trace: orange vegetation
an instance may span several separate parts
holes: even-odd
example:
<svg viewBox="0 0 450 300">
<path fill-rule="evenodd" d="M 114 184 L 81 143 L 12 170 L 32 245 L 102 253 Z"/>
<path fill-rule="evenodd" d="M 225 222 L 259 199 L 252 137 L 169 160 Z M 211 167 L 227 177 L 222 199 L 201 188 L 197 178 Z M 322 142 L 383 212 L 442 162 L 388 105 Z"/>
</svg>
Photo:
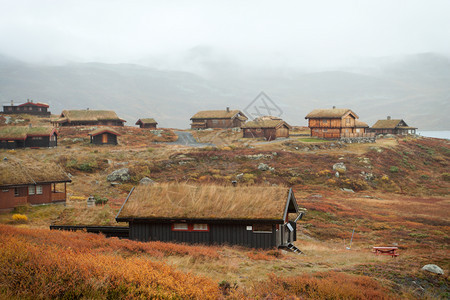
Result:
<svg viewBox="0 0 450 300">
<path fill-rule="evenodd" d="M 0 250 L 0 289 L 4 296 L 14 296 L 22 298 L 131 298 L 160 298 L 205 299 L 218 297 L 218 285 L 209 279 L 180 272 L 162 263 L 156 263 L 142 257 L 129 256 L 125 258 L 119 254 L 130 250 L 129 254 L 140 252 L 145 252 L 151 255 L 159 254 L 186 253 L 194 256 L 196 252 L 206 254 L 202 247 L 192 247 L 166 244 L 162 248 L 161 245 L 150 243 L 146 244 L 129 241 L 120 241 L 116 239 L 106 239 L 100 236 L 85 234 L 39 230 L 20 229 L 4 225 L 0 227 L 0 239 L 2 246 Z M 208 255 L 214 255 L 214 250 L 208 250 Z M 110 251 L 115 249 L 117 253 Z M 108 252 L 104 251 L 107 246 Z"/>
</svg>

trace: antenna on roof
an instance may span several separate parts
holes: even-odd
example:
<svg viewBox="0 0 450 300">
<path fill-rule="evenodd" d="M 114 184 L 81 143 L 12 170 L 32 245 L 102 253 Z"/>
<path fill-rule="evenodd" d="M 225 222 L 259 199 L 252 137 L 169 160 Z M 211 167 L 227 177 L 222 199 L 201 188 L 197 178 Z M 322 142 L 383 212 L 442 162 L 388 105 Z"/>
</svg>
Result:
<svg viewBox="0 0 450 300">
<path fill-rule="evenodd" d="M 14 106 L 14 100 L 11 100 L 11 106 Z"/>
<path fill-rule="evenodd" d="M 387 116 L 387 120 L 391 120 L 391 116 Z"/>
</svg>

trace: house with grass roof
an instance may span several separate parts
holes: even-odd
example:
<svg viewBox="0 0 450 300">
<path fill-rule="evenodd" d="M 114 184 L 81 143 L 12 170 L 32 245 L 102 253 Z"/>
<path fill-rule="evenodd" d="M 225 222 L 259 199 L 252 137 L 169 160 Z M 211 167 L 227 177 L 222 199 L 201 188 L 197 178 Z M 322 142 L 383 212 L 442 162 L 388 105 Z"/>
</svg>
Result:
<svg viewBox="0 0 450 300">
<path fill-rule="evenodd" d="M 156 119 L 150 118 L 143 118 L 141 119 L 140 119 L 134 124 L 137 125 L 141 128 L 154 129 L 158 128 L 157 127 L 157 123 L 158 124 L 155 120 Z"/>
<path fill-rule="evenodd" d="M 57 142 L 58 134 L 56 129 L 52 127 L 43 127 L 21 126 L 2 126 L 0 129 L 0 149 L 34 148 L 53 147 L 57 147 Z"/>
<path fill-rule="evenodd" d="M 66 202 L 66 184 L 72 181 L 61 167 L 53 163 L 46 163 L 35 161 L 33 163 L 20 161 L 13 161 L 7 158 L 0 161 L 0 210 L 10 210 L 17 206 L 29 204 L 35 205 L 40 204 L 45 204 L 62 202 Z"/>
<path fill-rule="evenodd" d="M 412 127 L 407 124 L 404 120 L 400 119 L 393 119 L 389 116 L 384 120 L 378 120 L 369 130 L 369 132 L 372 132 L 378 135 L 381 134 L 391 134 L 398 135 L 415 134 L 417 129 L 416 127 Z"/>
<path fill-rule="evenodd" d="M 124 126 L 125 120 L 118 117 L 114 111 L 106 110 L 93 110 L 87 109 L 85 110 L 63 110 L 59 118 L 51 122 L 58 126 Z"/>
<path fill-rule="evenodd" d="M 232 186 L 210 185 L 192 185 L 184 183 L 164 183 L 151 185 L 140 185 L 132 189 L 116 217 L 116 221 L 129 223 L 129 235 L 131 239 L 142 241 L 159 241 L 206 244 L 210 245 L 219 244 L 237 245 L 249 247 L 266 249 L 282 247 L 290 248 L 296 239 L 296 223 L 304 214 L 300 211 L 292 189 L 284 187 L 264 186 Z"/>
<path fill-rule="evenodd" d="M 252 121 L 247 122 L 242 126 L 243 134 L 243 138 L 264 138 L 268 141 L 274 140 L 278 138 L 285 138 L 289 137 L 289 131 L 292 127 L 280 118 L 271 116 L 266 116 L 257 118 Z"/>
<path fill-rule="evenodd" d="M 117 145 L 118 141 L 117 137 L 121 135 L 120 133 L 113 129 L 108 127 L 101 127 L 89 133 L 90 138 L 90 142 L 91 144 L 100 145 Z"/>
<path fill-rule="evenodd" d="M 192 121 L 191 125 L 191 129 L 197 129 L 220 128 L 233 128 L 240 127 L 246 122 L 248 118 L 239 110 L 231 110 L 228 106 L 225 110 L 214 110 L 200 111 L 193 115 L 190 120 Z"/>
</svg>

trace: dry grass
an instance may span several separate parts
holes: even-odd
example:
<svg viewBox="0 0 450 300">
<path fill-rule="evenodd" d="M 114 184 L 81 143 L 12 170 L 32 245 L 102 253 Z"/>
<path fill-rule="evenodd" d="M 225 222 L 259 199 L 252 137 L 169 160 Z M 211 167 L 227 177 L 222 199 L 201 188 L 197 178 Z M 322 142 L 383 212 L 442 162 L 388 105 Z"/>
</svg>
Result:
<svg viewBox="0 0 450 300">
<path fill-rule="evenodd" d="M 72 121 L 87 121 L 108 120 L 120 120 L 120 119 L 114 111 L 104 110 L 63 110 L 63 111 L 61 115 L 65 116 L 62 118 L 65 119 Z"/>
<path fill-rule="evenodd" d="M 121 218 L 134 217 L 157 218 L 173 217 L 174 218 L 198 218 L 221 219 L 273 219 L 282 220 L 288 194 L 288 189 L 284 187 L 258 186 L 243 186 L 237 187 L 213 185 L 190 185 L 183 183 L 179 184 L 175 183 L 167 183 L 148 186 L 139 186 L 135 188 L 119 216 Z"/>
<path fill-rule="evenodd" d="M 4 160 L 0 162 L 0 185 L 23 184 L 33 184 L 43 182 L 71 181 L 67 175 L 61 168 L 61 167 L 54 163 L 45 163 L 36 161 L 30 162 L 15 160 Z"/>
</svg>

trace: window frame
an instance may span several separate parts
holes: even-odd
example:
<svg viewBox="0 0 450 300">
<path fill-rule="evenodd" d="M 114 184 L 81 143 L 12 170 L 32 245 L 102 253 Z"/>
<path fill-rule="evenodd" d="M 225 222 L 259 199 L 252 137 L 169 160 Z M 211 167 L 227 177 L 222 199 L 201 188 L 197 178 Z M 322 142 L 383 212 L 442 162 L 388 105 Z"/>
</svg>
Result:
<svg viewBox="0 0 450 300">
<path fill-rule="evenodd" d="M 15 187 L 17 188 L 14 188 L 14 195 L 15 197 L 19 197 L 20 195 L 19 188 Z"/>
<path fill-rule="evenodd" d="M 35 194 L 38 195 L 42 195 L 43 193 L 43 186 L 41 185 L 36 185 L 35 190 Z"/>
<path fill-rule="evenodd" d="M 209 225 L 204 223 L 196 223 L 192 224 L 192 231 L 199 232 L 208 232 L 209 230 Z M 206 229 L 195 229 L 196 224 L 197 225 L 202 225 L 206 226 Z"/>
<path fill-rule="evenodd" d="M 29 185 L 28 188 L 28 193 L 29 197 L 30 195 L 34 195 L 36 194 L 36 190 L 34 185 Z"/>
<path fill-rule="evenodd" d="M 273 232 L 272 224 L 253 224 L 252 227 L 252 232 L 255 233 L 268 233 L 272 234 Z M 266 230 L 261 230 L 261 225 L 262 227 L 266 226 L 270 226 L 270 231 Z"/>
<path fill-rule="evenodd" d="M 174 231 L 189 231 L 189 224 L 185 223 L 173 223 L 171 226 L 171 230 Z M 186 225 L 186 226 L 185 230 L 184 228 L 176 228 L 175 229 L 176 225 Z"/>
<path fill-rule="evenodd" d="M 171 231 L 191 232 L 208 232 L 210 231 L 210 227 L 209 224 L 203 223 L 172 223 L 171 226 Z M 195 225 L 205 225 L 206 227 L 206 229 L 195 229 Z M 185 225 L 186 227 L 182 229 L 178 228 L 174 228 L 177 226 L 175 225 Z"/>
</svg>

